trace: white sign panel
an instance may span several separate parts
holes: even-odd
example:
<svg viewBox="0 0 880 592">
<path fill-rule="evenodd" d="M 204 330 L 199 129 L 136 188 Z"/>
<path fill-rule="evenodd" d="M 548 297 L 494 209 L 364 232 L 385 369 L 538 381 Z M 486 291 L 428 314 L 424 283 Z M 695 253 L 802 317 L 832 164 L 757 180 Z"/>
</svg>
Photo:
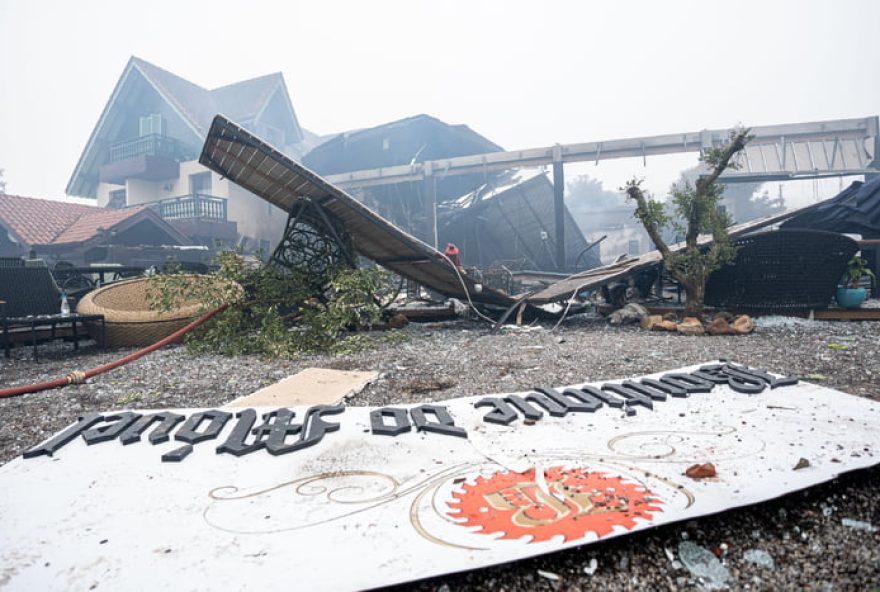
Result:
<svg viewBox="0 0 880 592">
<path fill-rule="evenodd" d="M 732 364 L 714 363 L 635 379 L 449 400 L 435 405 L 377 408 L 214 409 L 123 412 L 84 416 L 80 422 L 0 468 L 0 588 L 12 590 L 129 589 L 215 590 L 220 589 L 354 590 L 375 587 L 534 556 L 761 501 L 832 479 L 840 473 L 873 465 L 880 440 L 880 404 L 812 384 L 800 383 Z M 718 475 L 697 481 L 684 475 L 688 466 L 713 462 Z"/>
</svg>

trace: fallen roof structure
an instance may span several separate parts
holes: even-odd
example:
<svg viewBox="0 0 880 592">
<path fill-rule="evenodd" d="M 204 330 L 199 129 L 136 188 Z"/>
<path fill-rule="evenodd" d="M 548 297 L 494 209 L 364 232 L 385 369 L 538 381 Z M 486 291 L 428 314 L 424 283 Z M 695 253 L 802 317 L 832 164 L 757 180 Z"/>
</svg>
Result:
<svg viewBox="0 0 880 592">
<path fill-rule="evenodd" d="M 379 264 L 444 295 L 487 304 L 511 307 L 518 303 L 539 305 L 562 301 L 583 290 L 596 288 L 662 264 L 662 257 L 658 251 L 573 275 L 536 292 L 513 296 L 480 285 L 467 274 L 461 274 L 443 254 L 387 221 L 340 189 L 276 150 L 246 130 L 219 114 L 213 122 L 200 157 L 201 163 L 264 199 L 288 212 L 301 200 L 307 200 L 319 206 L 340 220 L 352 237 L 356 251 Z M 816 210 L 834 198 L 788 212 L 762 218 L 730 227 L 729 235 L 734 238 Z M 699 238 L 701 246 L 711 245 L 711 237 L 706 235 Z M 681 250 L 686 247 L 682 244 L 672 246 L 672 250 Z"/>
<path fill-rule="evenodd" d="M 515 171 L 483 185 L 453 201 L 439 205 L 440 244 L 452 242 L 462 249 L 462 259 L 466 264 L 482 268 L 489 268 L 502 264 L 514 270 L 556 270 L 556 250 L 554 186 L 543 169 Z M 570 273 L 600 266 L 599 248 L 591 248 L 567 207 L 562 205 L 566 262 L 564 269 Z"/>
<path fill-rule="evenodd" d="M 202 164 L 285 211 L 290 212 L 299 201 L 308 200 L 340 221 L 352 238 L 354 249 L 360 254 L 406 278 L 413 280 L 444 295 L 493 305 L 510 306 L 516 301 L 511 296 L 487 287 L 478 286 L 473 278 L 459 272 L 443 254 L 382 218 L 349 195 L 283 154 L 222 115 L 216 115 L 210 128 L 199 160 Z"/>
<path fill-rule="evenodd" d="M 525 300 L 531 304 L 537 305 L 560 301 L 571 297 L 582 290 L 598 288 L 611 282 L 626 278 L 635 273 L 661 265 L 663 260 L 659 251 L 655 250 L 640 256 L 573 275 L 546 288 L 528 295 Z M 810 212 L 828 201 L 828 199 L 799 209 L 754 220 L 730 227 L 729 234 L 732 239 L 782 221 L 794 216 Z M 701 235 L 698 240 L 700 246 L 708 246 L 713 242 L 710 235 Z M 674 251 L 685 250 L 684 242 L 669 247 Z"/>
<path fill-rule="evenodd" d="M 880 238 L 880 176 L 864 183 L 856 181 L 836 196 L 820 204 L 811 212 L 802 212 L 783 223 L 781 228 L 807 228 L 844 233 L 860 234 L 866 239 Z"/>
</svg>

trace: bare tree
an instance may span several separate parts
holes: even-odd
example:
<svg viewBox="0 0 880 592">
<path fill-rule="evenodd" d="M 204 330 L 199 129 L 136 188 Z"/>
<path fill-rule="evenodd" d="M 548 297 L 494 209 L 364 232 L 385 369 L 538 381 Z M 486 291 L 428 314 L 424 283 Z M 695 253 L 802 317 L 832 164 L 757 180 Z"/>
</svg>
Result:
<svg viewBox="0 0 880 592">
<path fill-rule="evenodd" d="M 734 259 L 735 249 L 730 242 L 727 229 L 731 222 L 729 215 L 719 207 L 724 188 L 718 181 L 719 176 L 728 168 L 735 169 L 739 166 L 731 160 L 751 140 L 748 129 L 734 131 L 729 142 L 723 147 L 707 149 L 700 159 L 710 167 L 710 172 L 698 178 L 695 183 L 685 182 L 674 185 L 671 192 L 675 213 L 681 222 L 673 221 L 665 209 L 663 202 L 654 199 L 641 189 L 642 180 L 634 178 L 623 187 L 627 197 L 636 203 L 635 217 L 639 220 L 663 257 L 664 265 L 670 276 L 682 285 L 686 293 L 685 313 L 689 316 L 698 316 L 703 312 L 706 281 L 711 273 Z M 663 239 L 662 232 L 667 225 L 675 228 L 678 234 L 685 236 L 685 248 L 674 253 Z M 701 248 L 697 242 L 700 234 L 711 234 L 713 242 L 709 248 Z"/>
</svg>

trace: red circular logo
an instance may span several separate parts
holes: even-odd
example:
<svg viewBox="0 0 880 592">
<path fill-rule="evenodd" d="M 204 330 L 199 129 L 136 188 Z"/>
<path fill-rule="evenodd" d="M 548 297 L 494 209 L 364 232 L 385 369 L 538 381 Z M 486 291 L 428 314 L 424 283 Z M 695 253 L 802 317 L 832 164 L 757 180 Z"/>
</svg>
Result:
<svg viewBox="0 0 880 592">
<path fill-rule="evenodd" d="M 562 534 L 566 542 L 581 538 L 589 532 L 595 532 L 600 539 L 610 533 L 616 525 L 630 530 L 636 525 L 635 518 L 641 518 L 650 521 L 656 512 L 661 512 L 660 501 L 641 484 L 626 481 L 618 476 L 577 468 L 552 467 L 544 471 L 545 490 L 536 482 L 534 469 L 522 473 L 498 472 L 488 478 L 481 476 L 472 484 L 464 483 L 460 492 L 454 490 L 450 513 L 451 517 L 465 520 L 457 523 L 467 527 L 478 526 L 483 528 L 479 534 L 504 533 L 501 539 L 517 539 L 525 535 L 532 535 L 532 542 L 545 541 Z"/>
</svg>

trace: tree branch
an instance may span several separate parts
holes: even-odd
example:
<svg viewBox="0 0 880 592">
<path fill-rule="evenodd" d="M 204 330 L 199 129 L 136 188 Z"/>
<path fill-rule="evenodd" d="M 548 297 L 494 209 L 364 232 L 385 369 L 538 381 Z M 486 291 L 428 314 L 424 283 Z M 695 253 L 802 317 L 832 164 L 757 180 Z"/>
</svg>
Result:
<svg viewBox="0 0 880 592">
<path fill-rule="evenodd" d="M 695 185 L 696 191 L 698 196 L 704 195 L 708 187 L 717 180 L 722 173 L 728 168 L 730 159 L 737 153 L 742 150 L 750 139 L 749 129 L 743 129 L 736 133 L 731 141 L 720 153 L 717 160 L 714 164 L 712 171 L 707 175 L 698 178 Z"/>
</svg>

